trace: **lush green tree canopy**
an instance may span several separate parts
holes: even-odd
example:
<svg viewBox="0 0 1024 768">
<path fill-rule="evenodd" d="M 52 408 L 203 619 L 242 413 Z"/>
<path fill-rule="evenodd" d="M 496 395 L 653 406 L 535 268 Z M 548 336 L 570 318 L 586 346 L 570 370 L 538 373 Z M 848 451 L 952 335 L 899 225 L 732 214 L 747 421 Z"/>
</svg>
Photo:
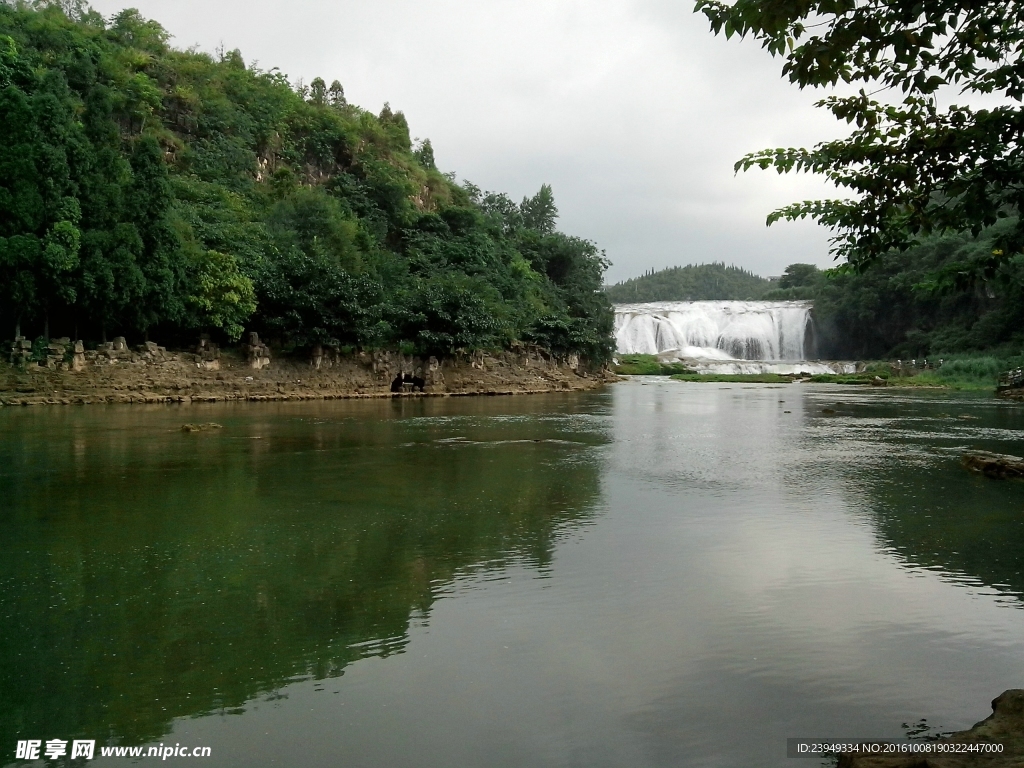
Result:
<svg viewBox="0 0 1024 768">
<path fill-rule="evenodd" d="M 650 272 L 640 277 L 630 279 L 606 288 L 606 293 L 614 303 L 630 303 L 658 301 L 715 300 L 745 300 L 761 298 L 773 285 L 769 280 L 736 266 L 726 266 L 723 262 L 709 264 L 689 265 Z"/>
<path fill-rule="evenodd" d="M 774 211 L 768 221 L 810 217 L 834 229 L 834 253 L 860 269 L 892 251 L 904 251 L 929 234 L 968 233 L 976 236 L 1002 218 L 1019 213 L 1024 197 L 1022 146 L 1024 82 L 1024 5 L 990 0 L 810 0 L 739 0 L 730 6 L 718 0 L 697 0 L 696 8 L 707 16 L 715 33 L 755 37 L 772 55 L 784 57 L 783 75 L 801 88 L 863 83 L 863 89 L 851 96 L 832 96 L 818 103 L 839 119 L 856 127 L 846 139 L 822 143 L 811 149 L 768 149 L 746 156 L 736 167 L 817 172 L 852 194 L 851 199 L 806 201 Z M 978 254 L 955 268 L 959 273 L 991 276 L 999 264 L 1024 250 L 1024 221 L 1015 218 L 1015 226 L 1001 228 L 988 253 Z M 983 93 L 998 96 L 1001 103 L 988 109 L 950 103 L 958 93 L 966 98 Z M 889 95 L 889 103 L 876 97 L 880 92 Z"/>
<path fill-rule="evenodd" d="M 262 332 L 286 347 L 320 344 L 413 348 L 422 354 L 444 354 L 530 341 L 604 360 L 611 352 L 611 309 L 600 287 L 607 261 L 593 243 L 557 232 L 554 194 L 547 184 L 520 205 L 438 171 L 431 141 L 412 139 L 406 115 L 386 104 L 378 116 L 347 103 L 341 83 L 320 78 L 293 87 L 281 72 L 248 66 L 238 50 L 213 55 L 173 49 L 160 25 L 129 9 L 107 21 L 77 0 L 33 3 L 0 2 L 0 269 L 0 323 L 31 327 L 36 334 L 48 323 L 60 333 L 143 335 L 191 339 L 199 329 L 238 338 L 245 328 Z"/>
<path fill-rule="evenodd" d="M 555 205 L 553 193 L 550 185 L 544 184 L 536 195 L 530 198 L 524 198 L 521 205 L 521 212 L 525 225 L 544 234 L 549 234 L 555 230 L 555 224 L 558 213 Z"/>
</svg>

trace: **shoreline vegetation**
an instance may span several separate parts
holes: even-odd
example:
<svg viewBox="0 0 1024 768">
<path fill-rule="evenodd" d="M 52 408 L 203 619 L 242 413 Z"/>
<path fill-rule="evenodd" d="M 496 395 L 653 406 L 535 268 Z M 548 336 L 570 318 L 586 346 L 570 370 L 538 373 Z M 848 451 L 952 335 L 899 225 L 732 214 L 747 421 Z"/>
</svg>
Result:
<svg viewBox="0 0 1024 768">
<path fill-rule="evenodd" d="M 942 359 L 942 365 L 934 367 L 916 367 L 904 362 L 901 368 L 896 361 L 875 361 L 863 363 L 860 371 L 850 374 L 777 374 L 773 373 L 737 374 L 700 373 L 689 368 L 682 362 L 663 362 L 653 355 L 620 355 L 611 368 L 618 375 L 640 376 L 653 375 L 668 376 L 677 381 L 713 383 L 825 383 L 849 385 L 896 387 L 905 388 L 939 388 L 966 391 L 996 391 L 999 376 L 1006 371 L 1021 366 L 1022 359 L 1018 357 L 1001 358 L 985 356 L 961 356 Z"/>
</svg>

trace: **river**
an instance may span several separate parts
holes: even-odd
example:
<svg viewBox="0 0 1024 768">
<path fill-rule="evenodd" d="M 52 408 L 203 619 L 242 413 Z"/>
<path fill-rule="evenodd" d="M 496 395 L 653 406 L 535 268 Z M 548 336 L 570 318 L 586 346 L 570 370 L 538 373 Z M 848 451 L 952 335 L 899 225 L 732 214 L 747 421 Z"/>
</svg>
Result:
<svg viewBox="0 0 1024 768">
<path fill-rule="evenodd" d="M 902 737 L 904 721 L 952 731 L 987 716 L 989 701 L 1005 688 L 1024 686 L 1024 484 L 972 477 L 958 463 L 965 447 L 1021 453 L 1024 408 L 989 397 L 807 385 L 688 384 L 652 378 L 619 383 L 596 392 L 518 397 L 161 406 L 0 409 L 0 749 L 11 761 L 17 739 L 96 739 L 98 744 L 210 746 L 202 766 L 436 766 L 787 766 L 786 737 Z M 217 422 L 223 428 L 183 434 L 183 422 Z M 124 765 L 124 758 L 101 758 L 92 765 Z"/>
</svg>

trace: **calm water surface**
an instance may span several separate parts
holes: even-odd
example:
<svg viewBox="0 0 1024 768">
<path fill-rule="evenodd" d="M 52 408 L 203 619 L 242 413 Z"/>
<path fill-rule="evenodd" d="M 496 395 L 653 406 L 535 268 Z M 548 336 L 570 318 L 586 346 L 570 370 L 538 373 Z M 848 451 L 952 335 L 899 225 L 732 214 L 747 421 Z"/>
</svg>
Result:
<svg viewBox="0 0 1024 768">
<path fill-rule="evenodd" d="M 1024 687 L 1024 484 L 973 478 L 958 463 L 965 447 L 1024 453 L 1024 407 L 981 397 L 793 385 L 783 387 L 629 381 L 596 393 L 506 398 L 170 407 L 7 408 L 0 415 L 0 765 L 12 761 L 16 739 L 86 738 L 107 744 L 210 745 L 204 766 L 784 766 L 787 736 L 900 737 L 902 723 L 923 719 L 943 730 L 964 728 L 988 714 L 988 702 L 1006 687 Z M 216 421 L 224 429 L 182 434 L 185 421 Z"/>
</svg>

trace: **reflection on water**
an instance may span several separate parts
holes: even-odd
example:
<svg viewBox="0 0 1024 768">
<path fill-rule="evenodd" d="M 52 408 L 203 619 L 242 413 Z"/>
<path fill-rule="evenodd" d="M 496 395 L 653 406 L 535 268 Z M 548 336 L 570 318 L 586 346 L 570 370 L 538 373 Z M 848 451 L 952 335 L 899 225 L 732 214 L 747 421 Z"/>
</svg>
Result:
<svg viewBox="0 0 1024 768">
<path fill-rule="evenodd" d="M 960 465 L 960 456 L 969 449 L 1021 454 L 1024 450 L 1024 408 L 989 398 L 933 394 L 906 398 L 894 394 L 847 398 L 841 405 L 831 404 L 834 415 L 819 422 L 810 439 L 860 447 L 848 462 L 847 486 L 863 489 L 880 541 L 909 566 L 932 570 L 966 586 L 986 587 L 1009 606 L 1024 608 L 1024 486 L 967 474 Z M 819 401 L 828 403 L 831 398 L 819 397 Z"/>
<path fill-rule="evenodd" d="M 509 400 L 498 410 L 463 400 L 452 406 L 428 400 L 349 405 L 203 408 L 202 419 L 220 421 L 225 428 L 193 435 L 180 432 L 181 422 L 197 416 L 175 408 L 4 411 L 0 455 L 3 541 L 0 571 L 0 745 L 14 744 L 17 734 L 108 735 L 123 743 L 142 743 L 164 735 L 174 717 L 241 707 L 250 698 L 298 679 L 338 676 L 353 659 L 399 653 L 407 643 L 410 619 L 424 624 L 439 590 L 457 574 L 521 563 L 534 570 L 547 568 L 558 533 L 591 514 L 598 490 L 598 464 L 590 447 L 605 441 L 579 405 L 567 413 L 564 399 Z"/>
<path fill-rule="evenodd" d="M 964 448 L 1022 453 L 1024 409 L 987 398 L 832 387 L 695 384 L 652 379 L 617 384 L 603 392 L 520 398 L 164 408 L 6 409 L 0 416 L 0 751 L 19 738 L 91 738 L 126 744 L 167 741 L 214 748 L 205 765 L 380 766 L 665 766 L 786 765 L 785 738 L 793 736 L 900 737 L 899 724 L 926 717 L 935 726 L 961 729 L 982 718 L 992 696 L 1024 679 L 1024 484 L 972 477 L 958 463 Z M 222 422 L 224 429 L 183 435 L 182 421 Z"/>
</svg>

